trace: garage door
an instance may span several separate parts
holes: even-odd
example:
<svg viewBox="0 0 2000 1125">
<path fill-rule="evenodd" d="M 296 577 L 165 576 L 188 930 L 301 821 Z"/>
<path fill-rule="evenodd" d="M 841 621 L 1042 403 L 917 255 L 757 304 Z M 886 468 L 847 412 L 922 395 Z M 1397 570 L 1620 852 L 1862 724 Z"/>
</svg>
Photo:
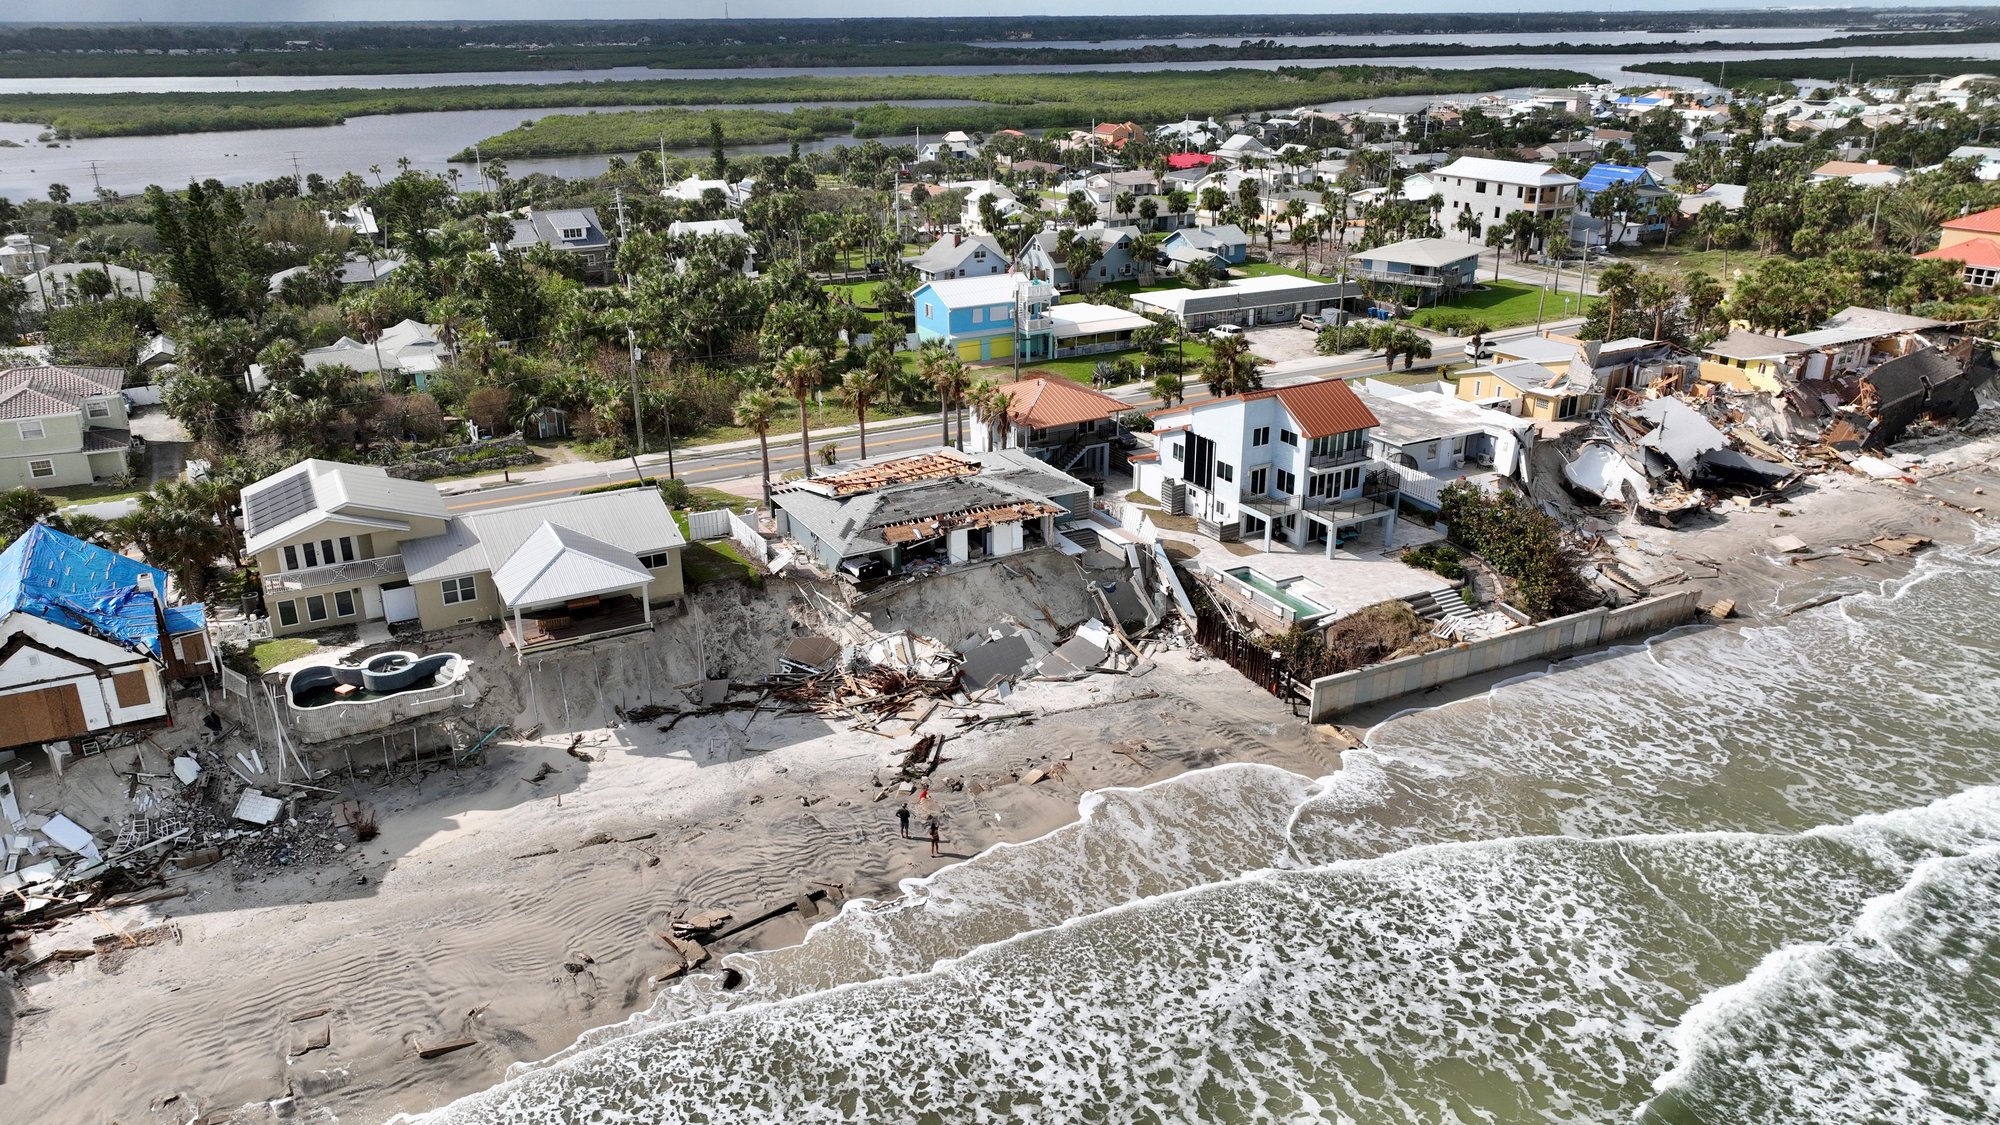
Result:
<svg viewBox="0 0 2000 1125">
<path fill-rule="evenodd" d="M 77 685 L 69 684 L 6 697 L 0 703 L 0 746 L 18 746 L 76 737 L 89 732 L 82 711 Z"/>
<path fill-rule="evenodd" d="M 980 341 L 975 340 L 961 341 L 956 348 L 956 354 L 961 361 L 975 362 L 981 359 Z"/>
<path fill-rule="evenodd" d="M 990 358 L 997 360 L 1012 358 L 1014 350 L 1014 339 L 1010 336 L 1005 337 L 997 337 L 992 340 L 990 350 Z"/>
<path fill-rule="evenodd" d="M 418 616 L 417 598 L 413 587 L 406 586 L 399 588 L 384 588 L 381 593 L 384 611 L 387 622 L 394 623 L 416 620 Z"/>
</svg>

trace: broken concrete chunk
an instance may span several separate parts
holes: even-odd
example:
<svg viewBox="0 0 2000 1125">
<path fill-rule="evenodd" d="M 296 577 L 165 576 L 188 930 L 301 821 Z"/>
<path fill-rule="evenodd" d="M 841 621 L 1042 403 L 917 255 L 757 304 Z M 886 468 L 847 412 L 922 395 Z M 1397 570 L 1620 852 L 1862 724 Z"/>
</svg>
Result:
<svg viewBox="0 0 2000 1125">
<path fill-rule="evenodd" d="M 1769 540 L 1771 546 L 1783 553 L 1804 553 L 1810 549 L 1806 543 L 1796 535 L 1788 534 L 1774 537 Z"/>
</svg>

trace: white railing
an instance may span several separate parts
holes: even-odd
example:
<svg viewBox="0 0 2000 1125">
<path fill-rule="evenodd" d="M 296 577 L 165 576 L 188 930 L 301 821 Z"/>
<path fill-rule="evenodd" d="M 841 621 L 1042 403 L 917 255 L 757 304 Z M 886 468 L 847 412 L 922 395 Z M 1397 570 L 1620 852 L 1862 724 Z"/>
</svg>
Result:
<svg viewBox="0 0 2000 1125">
<path fill-rule="evenodd" d="M 245 699 L 249 698 L 248 677 L 225 666 L 220 669 L 220 680 L 222 689 Z"/>
<path fill-rule="evenodd" d="M 772 557 L 770 544 L 759 531 L 755 524 L 733 512 L 725 511 L 729 521 L 732 540 L 748 559 L 762 566 L 769 566 Z"/>
<path fill-rule="evenodd" d="M 360 582 L 405 574 L 405 563 L 399 553 L 372 559 L 358 560 L 267 575 L 261 580 L 265 594 L 277 594 Z"/>
</svg>

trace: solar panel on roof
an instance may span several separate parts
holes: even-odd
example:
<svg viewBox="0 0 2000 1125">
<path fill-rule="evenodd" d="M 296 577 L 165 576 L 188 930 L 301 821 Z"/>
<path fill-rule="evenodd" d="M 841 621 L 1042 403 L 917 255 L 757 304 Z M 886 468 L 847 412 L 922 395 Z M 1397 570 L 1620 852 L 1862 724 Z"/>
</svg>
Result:
<svg viewBox="0 0 2000 1125">
<path fill-rule="evenodd" d="M 295 472 L 275 482 L 271 486 L 244 497 L 244 515 L 247 535 L 255 536 L 314 509 L 316 502 L 310 474 L 303 467 Z"/>
</svg>

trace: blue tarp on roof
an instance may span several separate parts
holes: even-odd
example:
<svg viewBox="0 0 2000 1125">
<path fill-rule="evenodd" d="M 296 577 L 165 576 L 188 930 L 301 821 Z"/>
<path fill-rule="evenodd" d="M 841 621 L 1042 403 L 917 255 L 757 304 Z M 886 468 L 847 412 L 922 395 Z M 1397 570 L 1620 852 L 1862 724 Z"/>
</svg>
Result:
<svg viewBox="0 0 2000 1125">
<path fill-rule="evenodd" d="M 163 651 L 153 595 L 138 588 L 141 575 L 151 575 L 155 590 L 164 595 L 168 579 L 162 570 L 40 524 L 35 524 L 0 554 L 0 619 L 18 610 L 68 628 L 95 633 L 131 648 L 161 658 Z M 165 615 L 170 636 L 198 630 L 205 626 L 205 606 L 168 607 Z"/>
<path fill-rule="evenodd" d="M 1584 194 L 1593 194 L 1618 183 L 1638 181 L 1644 186 L 1650 186 L 1650 171 L 1644 167 L 1599 163 L 1590 168 L 1580 179 L 1577 191 Z"/>
</svg>

